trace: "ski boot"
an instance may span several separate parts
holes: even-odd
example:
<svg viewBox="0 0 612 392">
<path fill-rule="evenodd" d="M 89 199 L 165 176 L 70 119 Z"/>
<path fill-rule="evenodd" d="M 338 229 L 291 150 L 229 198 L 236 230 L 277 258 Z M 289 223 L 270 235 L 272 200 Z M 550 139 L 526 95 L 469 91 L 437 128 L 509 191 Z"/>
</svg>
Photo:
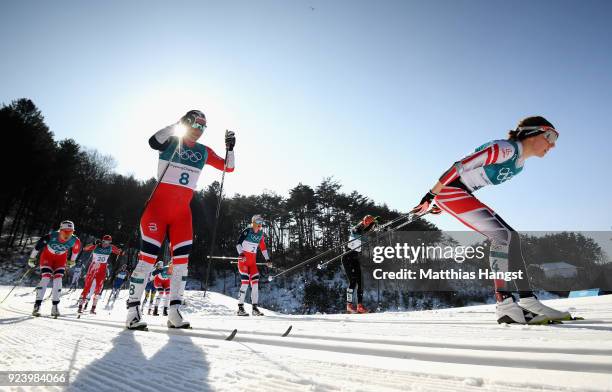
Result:
<svg viewBox="0 0 612 392">
<path fill-rule="evenodd" d="M 96 305 L 92 305 L 92 307 L 90 311 L 90 314 L 94 314 L 95 316 L 96 312 Z"/>
<path fill-rule="evenodd" d="M 180 301 L 176 301 L 178 303 L 170 305 L 168 314 L 167 325 L 170 328 L 178 328 L 187 329 L 191 328 L 189 321 L 185 320 L 179 310 L 180 305 Z"/>
<path fill-rule="evenodd" d="M 369 312 L 363 305 L 364 304 L 359 303 L 357 306 L 356 312 L 360 314 L 370 313 Z"/>
<path fill-rule="evenodd" d="M 141 330 L 146 330 L 147 326 L 146 322 L 142 321 L 141 320 L 140 302 L 134 302 L 132 303 L 128 303 L 128 309 L 126 321 L 126 326 L 128 329 Z"/>
<path fill-rule="evenodd" d="M 163 316 L 168 316 L 168 307 L 164 307 L 163 312 Z"/>
<path fill-rule="evenodd" d="M 83 310 L 87 310 L 88 305 L 89 301 L 90 300 L 86 300 L 83 307 Z"/>
<path fill-rule="evenodd" d="M 33 311 L 32 314 L 33 316 L 38 317 L 40 316 L 40 310 L 41 302 L 43 301 L 39 301 L 37 300 L 34 305 Z"/>
<path fill-rule="evenodd" d="M 238 307 L 237 315 L 240 316 L 249 316 L 249 314 L 245 311 L 244 306 L 243 304 L 239 304 Z"/>
<path fill-rule="evenodd" d="M 259 310 L 257 305 L 253 304 L 252 307 L 252 315 L 255 316 L 264 316 L 264 313 Z"/>
<path fill-rule="evenodd" d="M 150 315 L 152 314 L 152 308 L 150 307 L 149 306 L 147 314 Z"/>
<path fill-rule="evenodd" d="M 60 314 L 58 307 L 58 304 L 53 304 L 52 306 L 51 315 L 54 318 L 56 318 L 61 315 Z"/>
<path fill-rule="evenodd" d="M 82 301 L 79 301 L 78 310 L 77 308 L 77 313 L 80 314 L 83 312 L 83 305 Z"/>
<path fill-rule="evenodd" d="M 347 303 L 346 308 L 346 313 L 348 314 L 352 314 L 357 313 L 357 310 L 352 303 Z"/>
<path fill-rule="evenodd" d="M 523 309 L 520 308 L 511 295 L 501 301 L 498 301 L 496 305 L 496 312 L 497 322 L 500 324 L 504 323 L 507 324 L 526 324 L 527 322 Z"/>
<path fill-rule="evenodd" d="M 159 306 L 155 306 L 152 314 L 154 316 L 159 316 L 158 307 Z"/>
<path fill-rule="evenodd" d="M 571 316 L 569 312 L 563 312 L 549 307 L 543 304 L 534 296 L 528 296 L 530 297 L 520 298 L 519 302 L 519 306 L 526 311 L 534 314 L 541 317 L 540 319 L 544 317 L 548 320 L 553 321 L 571 320 Z M 529 321 L 530 325 L 533 322 Z"/>
</svg>

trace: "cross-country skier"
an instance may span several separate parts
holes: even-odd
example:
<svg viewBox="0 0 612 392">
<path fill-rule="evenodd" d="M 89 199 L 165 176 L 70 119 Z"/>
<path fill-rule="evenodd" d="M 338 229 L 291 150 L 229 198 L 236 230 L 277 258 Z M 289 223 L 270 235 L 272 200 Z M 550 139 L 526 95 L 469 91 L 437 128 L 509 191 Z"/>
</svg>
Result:
<svg viewBox="0 0 612 392">
<path fill-rule="evenodd" d="M 155 296 L 156 292 L 154 285 L 154 277 L 160 272 L 163 265 L 163 261 L 158 261 L 155 265 L 153 271 L 151 271 L 147 277 L 147 283 L 145 289 L 145 296 L 141 307 L 141 311 L 143 311 L 148 299 L 149 302 L 148 309 L 149 315 L 152 309 Z"/>
<path fill-rule="evenodd" d="M 362 248 L 361 237 L 374 228 L 378 219 L 370 215 L 366 215 L 360 222 L 351 229 L 349 238 L 350 242 L 346 246 L 351 250 L 342 257 L 342 265 L 345 271 L 348 281 L 346 301 L 346 313 L 369 313 L 363 304 L 363 284 L 361 268 L 359 257 Z M 354 302 L 356 298 L 357 306 L 355 309 Z"/>
<path fill-rule="evenodd" d="M 526 273 L 525 262 L 521 253 L 519 234 L 489 207 L 474 196 L 474 192 L 487 185 L 497 185 L 511 179 L 522 171 L 526 159 L 536 156 L 543 157 L 555 146 L 559 133 L 550 122 L 540 116 L 526 117 L 519 122 L 515 130 L 510 131 L 507 140 L 495 140 L 478 147 L 475 152 L 456 162 L 443 174 L 435 185 L 422 199 L 412 212 L 418 214 L 426 212 L 434 203 L 442 210 L 447 212 L 468 227 L 486 236 L 490 241 L 490 265 L 492 270 L 496 272 L 522 271 L 524 278 L 509 283 L 503 280 L 494 280 L 497 304 L 496 313 L 498 323 L 535 323 L 550 320 L 561 320 L 571 317 L 569 313 L 555 310 L 542 304 L 533 293 Z M 520 301 L 517 303 L 512 293 L 519 292 Z"/>
<path fill-rule="evenodd" d="M 146 323 L 141 320 L 140 306 L 146 278 L 155 263 L 162 243 L 168 231 L 172 250 L 173 273 L 171 277 L 170 300 L 167 325 L 172 328 L 189 328 L 189 322 L 185 320 L 179 310 L 185 287 L 189 255 L 191 251 L 193 238 L 190 202 L 199 177 L 205 165 L 210 165 L 221 171 L 232 172 L 234 168 L 234 153 L 235 137 L 233 132 L 226 130 L 225 141 L 227 161 L 218 156 L 211 148 L 197 142 L 206 128 L 206 117 L 201 111 L 191 110 L 182 117 L 180 121 L 157 132 L 149 139 L 149 145 L 154 149 L 159 151 L 158 173 L 159 183 L 148 203 L 141 218 L 140 227 L 142 240 L 138 263 L 130 279 L 130 292 L 126 322 L 126 327 L 130 329 L 146 328 Z M 172 136 L 175 131 L 186 130 L 183 137 Z"/>
<path fill-rule="evenodd" d="M 93 244 L 89 245 L 84 248 L 84 251 L 92 251 L 92 258 L 85 281 L 78 309 L 78 313 L 81 313 L 92 285 L 95 280 L 95 293 L 94 291 L 92 306 L 90 312 L 95 315 L 95 313 L 97 302 L 104 285 L 104 282 L 107 277 L 107 266 L 109 257 L 113 254 L 118 255 L 122 254 L 121 250 L 112 244 L 112 237 L 108 234 L 103 236 L 101 243 L 100 245 Z"/>
<path fill-rule="evenodd" d="M 127 276 L 127 265 L 123 264 L 120 268 L 116 275 L 114 280 L 113 287 L 109 301 L 111 297 L 114 301 L 117 297 L 124 282 Z"/>
<path fill-rule="evenodd" d="M 46 288 L 50 280 L 53 279 L 52 294 L 52 308 L 51 315 L 55 317 L 59 316 L 58 305 L 60 301 L 60 294 L 62 287 L 62 280 L 65 270 L 66 264 L 70 267 L 74 265 L 81 247 L 81 243 L 78 237 L 74 235 L 75 226 L 72 221 L 66 220 L 61 222 L 60 226 L 58 231 L 54 231 L 40 238 L 31 253 L 27 264 L 33 269 L 36 265 L 36 258 L 41 249 L 40 260 L 40 265 L 41 279 L 36 289 L 36 298 L 33 311 L 33 316 L 40 316 L 40 306 L 42 302 Z M 71 255 L 69 260 L 68 257 L 69 251 Z"/>
<path fill-rule="evenodd" d="M 72 273 L 71 279 L 71 283 L 69 289 L 70 293 L 78 288 L 78 282 L 81 276 L 82 272 L 82 264 L 79 263 L 74 266 L 71 270 L 71 275 Z"/>
<path fill-rule="evenodd" d="M 168 315 L 168 307 L 170 292 L 170 277 L 172 273 L 172 264 L 167 265 L 169 266 L 164 266 L 160 269 L 159 273 L 155 275 L 154 280 L 154 286 L 157 293 L 155 300 L 155 304 L 153 312 L 154 317 L 159 315 L 159 304 L 163 297 L 163 315 L 166 316 Z M 161 264 L 161 261 L 157 262 Z"/>
<path fill-rule="evenodd" d="M 263 314 L 258 308 L 258 286 L 259 274 L 256 262 L 257 249 L 260 248 L 268 267 L 272 267 L 267 249 L 264 240 L 264 236 L 262 228 L 264 220 L 260 215 L 254 215 L 251 222 L 251 226 L 244 229 L 241 233 L 236 245 L 236 248 L 239 255 L 238 266 L 239 272 L 241 276 L 241 286 L 239 292 L 239 301 L 237 314 L 240 316 L 249 316 L 244 309 L 244 302 L 246 297 L 246 293 L 250 282 L 251 288 L 251 292 L 252 312 L 253 316 L 263 316 Z"/>
</svg>

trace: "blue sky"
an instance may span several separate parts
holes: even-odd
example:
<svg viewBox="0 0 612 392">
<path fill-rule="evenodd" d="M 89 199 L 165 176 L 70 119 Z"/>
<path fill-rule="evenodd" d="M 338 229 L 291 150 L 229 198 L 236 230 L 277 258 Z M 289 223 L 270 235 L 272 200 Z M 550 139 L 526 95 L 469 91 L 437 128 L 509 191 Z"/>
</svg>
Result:
<svg viewBox="0 0 612 392">
<path fill-rule="evenodd" d="M 531 158 L 522 173 L 510 182 L 478 191 L 478 196 L 517 230 L 609 230 L 612 225 L 610 171 L 612 87 L 612 3 L 605 1 L 293 1 L 66 2 L 30 1 L 1 2 L 0 9 L 0 103 L 26 96 L 36 101 L 57 138 L 74 138 L 81 144 L 115 156 L 118 171 L 145 179 L 155 174 L 157 155 L 146 143 L 150 134 L 176 120 L 188 109 L 197 108 L 206 112 L 210 124 L 202 141 L 222 154 L 224 129 L 237 132 L 237 171 L 225 177 L 228 193 L 252 194 L 268 189 L 284 195 L 299 182 L 314 185 L 330 175 L 343 183 L 345 191 L 357 190 L 398 210 L 409 210 L 452 163 L 485 142 L 504 137 L 521 117 L 536 114 L 544 115 L 561 131 L 557 147 L 544 159 Z M 442 216 L 431 219 L 443 229 L 455 230 L 464 228 L 450 217 Z M 220 178 L 220 173 L 207 167 L 200 181 L 200 188 Z"/>
</svg>

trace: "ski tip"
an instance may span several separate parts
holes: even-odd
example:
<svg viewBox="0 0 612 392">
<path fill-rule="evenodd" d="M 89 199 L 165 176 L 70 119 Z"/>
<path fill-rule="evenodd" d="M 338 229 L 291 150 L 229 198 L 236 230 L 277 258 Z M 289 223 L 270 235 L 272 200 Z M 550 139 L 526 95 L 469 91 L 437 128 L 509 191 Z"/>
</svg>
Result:
<svg viewBox="0 0 612 392">
<path fill-rule="evenodd" d="M 288 336 L 292 329 L 292 325 L 290 325 L 287 330 L 283 333 L 282 337 L 284 337 Z"/>
<path fill-rule="evenodd" d="M 225 339 L 226 341 L 230 341 L 233 340 L 237 333 L 237 329 L 234 329 Z"/>
</svg>

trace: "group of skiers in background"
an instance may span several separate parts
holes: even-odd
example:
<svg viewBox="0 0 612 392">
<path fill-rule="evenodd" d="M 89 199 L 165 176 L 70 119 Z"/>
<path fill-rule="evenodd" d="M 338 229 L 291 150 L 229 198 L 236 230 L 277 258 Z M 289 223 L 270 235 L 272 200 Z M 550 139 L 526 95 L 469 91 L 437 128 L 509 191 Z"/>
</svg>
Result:
<svg viewBox="0 0 612 392">
<path fill-rule="evenodd" d="M 140 222 L 141 245 L 137 264 L 129 276 L 126 325 L 127 329 L 145 329 L 147 323 L 142 319 L 145 303 L 149 303 L 148 314 L 159 315 L 160 306 L 170 328 L 189 328 L 190 324 L 180 311 L 186 282 L 188 259 L 192 248 L 193 234 L 190 202 L 199 177 L 206 163 L 223 172 L 232 172 L 235 168 L 234 147 L 237 139 L 232 131 L 225 131 L 225 158 L 220 157 L 209 147 L 197 142 L 207 127 L 206 117 L 201 111 L 191 110 L 178 121 L 156 132 L 149 140 L 149 146 L 159 152 L 158 183 L 146 204 Z M 554 147 L 559 134 L 552 124 L 541 116 L 524 118 L 505 140 L 497 140 L 484 144 L 473 153 L 453 164 L 411 212 L 413 218 L 425 214 L 446 212 L 470 228 L 486 236 L 491 241 L 490 264 L 493 271 L 525 270 L 518 234 L 490 208 L 478 200 L 473 193 L 484 186 L 503 183 L 521 172 L 527 158 L 535 156 L 542 157 Z M 32 252 L 29 263 L 34 268 L 39 251 L 41 280 L 37 288 L 33 314 L 38 316 L 46 286 L 52 280 L 52 315 L 59 315 L 58 307 L 65 268 L 73 265 L 81 248 L 80 240 L 74 235 L 74 222 L 62 221 L 58 230 L 41 238 Z M 495 281 L 496 313 L 498 323 L 527 323 L 567 319 L 570 315 L 545 306 L 536 298 L 527 279 L 515 282 Z M 254 215 L 250 225 L 240 233 L 236 246 L 241 284 L 238 295 L 238 316 L 249 316 L 244 307 L 247 290 L 251 286 L 252 315 L 264 315 L 259 308 L 259 273 L 256 261 L 257 249 L 261 250 L 267 264 L 271 266 L 262 228 L 264 221 L 262 216 Z M 346 313 L 367 313 L 363 300 L 363 283 L 360 260 L 362 238 L 379 225 L 378 219 L 367 214 L 351 230 L 346 252 L 342 258 L 342 265 L 347 277 Z M 93 313 L 106 277 L 108 260 L 111 254 L 122 255 L 121 250 L 114 246 L 110 235 L 105 235 L 100 243 L 86 246 L 83 250 L 92 252 L 92 259 L 80 298 L 79 313 L 86 306 L 88 295 L 93 286 Z M 168 236 L 170 245 L 170 260 L 167 266 L 158 260 L 162 244 Z M 115 298 L 128 273 L 124 264 L 116 278 L 112 294 Z M 520 301 L 515 300 L 514 293 L 519 293 Z"/>
</svg>

